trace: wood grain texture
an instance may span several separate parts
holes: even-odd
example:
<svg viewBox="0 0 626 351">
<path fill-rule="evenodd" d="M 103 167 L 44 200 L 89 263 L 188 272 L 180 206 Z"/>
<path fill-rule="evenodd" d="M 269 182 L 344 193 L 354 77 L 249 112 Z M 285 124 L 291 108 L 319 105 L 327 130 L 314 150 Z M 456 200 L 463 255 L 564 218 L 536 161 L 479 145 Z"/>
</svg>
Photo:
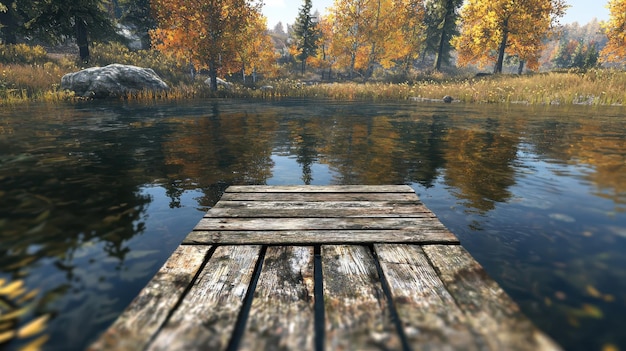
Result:
<svg viewBox="0 0 626 351">
<path fill-rule="evenodd" d="M 282 218 L 278 219 L 274 218 L 202 218 L 193 230 L 211 230 L 228 231 L 263 230 L 263 231 L 280 230 L 409 230 L 413 231 L 426 230 L 447 230 L 443 224 L 436 219 L 432 218 L 376 218 L 375 220 L 367 218 Z"/>
<path fill-rule="evenodd" d="M 260 246 L 221 246 L 216 249 L 185 298 L 171 317 L 162 328 L 157 337 L 148 349 L 153 350 L 223 350 L 227 347 L 243 302 L 247 292 L 260 251 Z"/>
<path fill-rule="evenodd" d="M 149 341 L 161 326 L 171 310 L 177 303 L 201 266 L 211 246 L 179 246 L 147 285 L 113 324 L 88 350 L 126 350 L 131 351 L 144 349 Z"/>
<path fill-rule="evenodd" d="M 219 201 L 204 217 L 209 218 L 236 218 L 240 217 L 259 218 L 265 217 L 284 218 L 301 218 L 312 217 L 323 218 L 352 217 L 364 217 L 368 218 L 385 217 L 432 218 L 437 217 L 423 205 L 417 202 L 412 203 L 376 202 L 370 201 L 338 202 L 316 202 L 254 201 L 228 201 Z"/>
<path fill-rule="evenodd" d="M 459 244 L 458 237 L 446 230 L 424 228 L 417 230 L 315 230 L 259 231 L 193 231 L 184 239 L 183 244 L 263 244 L 274 245 L 299 244 L 303 245 L 314 244 L 337 244 L 352 243 L 356 244 L 371 243 L 438 243 Z"/>
<path fill-rule="evenodd" d="M 237 193 L 225 192 L 221 199 L 228 201 L 276 201 L 278 197 L 282 201 L 304 201 L 315 202 L 338 201 L 384 201 L 407 202 L 415 202 L 418 196 L 414 193 L 338 193 L 334 192 L 328 193 L 310 193 L 306 192 L 282 193 L 255 193 L 251 192 L 243 193 Z"/>
<path fill-rule="evenodd" d="M 322 264 L 326 330 L 325 350 L 367 350 L 398 349 L 402 348 L 400 337 L 391 319 L 387 301 L 381 286 L 374 260 L 368 247 L 362 246 L 322 246 Z"/>
<path fill-rule="evenodd" d="M 478 350 L 472 331 L 463 314 L 429 262 L 421 248 L 415 245 L 404 245 L 383 244 L 374 246 L 384 276 L 391 292 L 393 302 L 402 323 L 405 334 L 409 342 L 414 345 L 419 345 L 419 349 L 432 350 Z"/>
<path fill-rule="evenodd" d="M 464 312 L 473 328 L 477 331 L 480 336 L 477 340 L 483 342 L 482 349 L 491 350 L 560 350 L 559 346 L 536 328 L 520 311 L 518 306 L 484 270 L 472 257 L 466 250 L 459 246 L 430 245 L 422 247 L 455 300 Z"/>
<path fill-rule="evenodd" d="M 239 350 L 245 351 L 266 350 L 312 350 L 314 346 L 314 314 L 313 247 L 282 246 L 268 248 L 257 285 L 245 332 Z"/>
<path fill-rule="evenodd" d="M 296 192 L 300 193 L 305 192 L 322 193 L 327 192 L 331 192 L 335 193 L 344 192 L 352 193 L 357 192 L 368 192 L 389 193 L 396 192 L 414 193 L 413 189 L 407 185 L 339 185 L 317 186 L 300 185 L 286 186 L 265 186 L 261 185 L 257 186 L 251 185 L 246 186 L 231 186 L 227 188 L 226 192 Z"/>
</svg>

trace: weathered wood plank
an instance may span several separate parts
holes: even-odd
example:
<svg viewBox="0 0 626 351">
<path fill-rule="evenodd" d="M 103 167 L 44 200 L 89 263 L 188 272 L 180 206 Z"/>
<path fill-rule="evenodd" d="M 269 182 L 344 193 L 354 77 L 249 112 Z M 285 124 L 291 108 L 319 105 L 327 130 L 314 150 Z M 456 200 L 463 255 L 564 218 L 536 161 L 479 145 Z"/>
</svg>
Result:
<svg viewBox="0 0 626 351">
<path fill-rule="evenodd" d="M 227 188 L 226 192 L 272 192 L 276 193 L 289 192 L 302 192 L 325 193 L 331 192 L 332 193 L 347 192 L 351 193 L 358 192 L 364 192 L 369 193 L 373 192 L 384 193 L 396 193 L 401 192 L 414 193 L 413 189 L 407 185 L 339 185 L 317 186 L 298 185 L 288 186 L 259 186 L 250 185 L 246 186 L 231 186 Z"/>
<path fill-rule="evenodd" d="M 560 350 L 559 346 L 536 328 L 521 312 L 518 306 L 484 270 L 462 246 L 429 245 L 422 247 L 451 294 L 464 312 L 473 328 L 480 334 L 485 343 L 483 349 L 496 350 Z"/>
<path fill-rule="evenodd" d="M 352 218 L 282 218 L 278 219 L 274 218 L 202 218 L 193 230 L 210 230 L 229 231 L 262 230 L 266 231 L 271 230 L 395 230 L 410 230 L 414 231 L 425 230 L 446 230 L 445 226 L 435 218 L 378 218 L 374 220 L 367 218 L 350 217 Z"/>
<path fill-rule="evenodd" d="M 326 331 L 325 349 L 330 350 L 361 350 L 402 349 L 401 341 L 394 324 L 391 320 L 387 301 L 381 287 L 377 271 L 369 248 L 362 246 L 322 246 L 322 265 Z"/>
<path fill-rule="evenodd" d="M 268 247 L 265 257 L 262 270 L 258 281 L 245 333 L 239 350 L 243 351 L 268 350 L 312 350 L 314 346 L 314 312 L 313 247 L 282 246 L 282 247 Z"/>
<path fill-rule="evenodd" d="M 179 246 L 146 286 L 114 323 L 88 350 L 142 350 L 164 322 L 170 311 L 178 302 L 188 285 L 192 283 L 193 278 L 201 266 L 211 246 Z"/>
<path fill-rule="evenodd" d="M 266 244 L 270 245 L 293 244 L 308 244 L 353 243 L 357 244 L 368 243 L 397 243 L 401 242 L 412 243 L 439 243 L 458 244 L 459 240 L 454 234 L 446 230 L 432 229 L 421 229 L 417 230 L 312 230 L 302 231 L 298 230 L 276 231 L 193 231 L 184 239 L 183 244 Z"/>
<path fill-rule="evenodd" d="M 401 321 L 408 341 L 419 349 L 444 350 L 477 350 L 472 331 L 463 314 L 429 262 L 421 248 L 415 245 L 391 245 L 383 244 L 374 246 L 386 281 L 390 289 L 393 301 Z"/>
<path fill-rule="evenodd" d="M 415 202 L 418 196 L 414 193 L 237 193 L 225 192 L 221 199 L 229 201 L 276 201 L 280 198 L 280 201 L 305 201 L 314 202 L 337 201 L 384 201 L 407 202 Z"/>
<path fill-rule="evenodd" d="M 331 209 L 348 209 L 363 210 L 384 209 L 384 210 L 408 212 L 414 210 L 418 212 L 432 212 L 422 204 L 420 200 L 395 202 L 393 201 L 327 201 L 323 202 L 315 201 L 310 202 L 304 201 L 283 201 L 280 197 L 276 197 L 274 201 L 230 201 L 222 199 L 211 209 L 217 209 L 221 208 L 228 209 L 253 209 L 257 210 L 266 209 L 275 209 L 279 210 L 288 209 L 305 209 L 313 211 Z"/>
<path fill-rule="evenodd" d="M 169 320 L 165 324 L 154 341 L 149 347 L 149 350 L 223 350 L 227 347 L 250 282 L 260 251 L 261 246 L 221 246 L 216 249 L 185 298 Z"/>
<path fill-rule="evenodd" d="M 437 217 L 423 205 L 406 203 L 392 204 L 381 202 L 361 202 L 355 203 L 341 202 L 251 202 L 221 201 L 205 214 L 204 218 L 237 218 L 241 217 L 258 218 L 266 217 L 279 218 L 290 217 L 294 218 L 315 217 L 321 218 L 354 217 L 365 217 L 369 218 L 382 217 L 433 218 Z"/>
</svg>

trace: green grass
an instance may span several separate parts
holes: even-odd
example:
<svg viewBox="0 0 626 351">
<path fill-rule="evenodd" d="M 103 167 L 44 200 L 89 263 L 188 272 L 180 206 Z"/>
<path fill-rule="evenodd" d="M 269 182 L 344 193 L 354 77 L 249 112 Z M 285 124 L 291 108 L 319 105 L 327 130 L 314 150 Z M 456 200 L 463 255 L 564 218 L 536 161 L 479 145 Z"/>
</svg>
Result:
<svg viewBox="0 0 626 351">
<path fill-rule="evenodd" d="M 439 99 L 446 95 L 467 103 L 577 104 L 608 105 L 624 104 L 626 100 L 626 71 L 597 69 L 584 72 L 557 72 L 523 75 L 496 75 L 479 78 L 473 77 L 447 77 L 440 74 L 429 76 L 413 77 L 412 82 L 398 83 L 375 82 L 365 83 L 321 83 L 314 85 L 303 85 L 293 79 L 282 79 L 260 82 L 260 85 L 272 85 L 272 90 L 262 90 L 236 85 L 233 89 L 212 92 L 203 82 L 206 77 L 199 77 L 192 83 L 184 65 L 155 51 L 131 51 L 119 44 L 97 44 L 92 45 L 90 66 L 103 66 L 113 63 L 131 64 L 151 68 L 173 88 L 165 94 L 141 93 L 125 97 L 133 99 L 159 99 L 178 100 L 217 97 L 250 98 L 269 98 L 293 97 L 372 101 L 395 100 L 404 100 L 412 98 Z M 75 99 L 74 93 L 59 90 L 62 75 L 87 67 L 66 57 L 52 58 L 40 47 L 31 47 L 21 44 L 13 46 L 0 45 L 0 105 L 34 100 L 51 102 Z"/>
</svg>

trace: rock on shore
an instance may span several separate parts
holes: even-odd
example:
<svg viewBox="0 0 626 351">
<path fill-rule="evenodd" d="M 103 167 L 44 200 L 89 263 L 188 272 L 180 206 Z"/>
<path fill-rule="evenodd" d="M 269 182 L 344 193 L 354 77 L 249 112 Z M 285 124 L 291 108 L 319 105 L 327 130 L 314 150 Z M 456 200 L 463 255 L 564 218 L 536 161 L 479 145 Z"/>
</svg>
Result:
<svg viewBox="0 0 626 351">
<path fill-rule="evenodd" d="M 122 96 L 131 93 L 136 93 L 142 91 L 160 91 L 169 90 L 168 86 L 151 68 L 144 68 L 130 65 L 114 64 L 103 67 L 93 67 L 76 72 L 67 74 L 62 77 L 61 84 L 61 88 L 74 91 L 77 95 L 85 97 L 101 98 L 113 96 Z"/>
</svg>

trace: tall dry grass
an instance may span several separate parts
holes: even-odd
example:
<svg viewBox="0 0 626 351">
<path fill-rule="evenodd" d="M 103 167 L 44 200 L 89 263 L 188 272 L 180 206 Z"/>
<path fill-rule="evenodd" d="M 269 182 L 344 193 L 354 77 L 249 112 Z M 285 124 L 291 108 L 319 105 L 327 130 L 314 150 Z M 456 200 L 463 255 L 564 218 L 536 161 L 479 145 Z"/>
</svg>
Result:
<svg viewBox="0 0 626 351">
<path fill-rule="evenodd" d="M 154 69 L 172 88 L 169 92 L 161 94 L 146 92 L 122 97 L 128 99 L 159 99 L 178 100 L 219 97 L 248 98 L 272 98 L 293 97 L 375 101 L 390 100 L 404 100 L 412 98 L 439 99 L 446 95 L 466 103 L 578 104 L 609 105 L 626 103 L 626 71 L 597 69 L 584 72 L 555 72 L 517 76 L 507 75 L 497 75 L 485 77 L 448 77 L 438 74 L 419 78 L 410 83 L 385 83 L 381 82 L 359 83 L 323 83 L 307 85 L 292 79 L 281 79 L 263 82 L 272 88 L 258 89 L 236 85 L 231 89 L 222 89 L 217 92 L 211 92 L 201 78 L 192 82 L 183 64 L 154 51 L 131 51 L 119 44 L 95 44 L 92 48 L 92 58 L 90 66 L 102 66 L 112 63 L 131 64 Z M 59 90 L 62 75 L 82 68 L 71 58 L 51 59 L 41 47 L 29 47 L 25 45 L 7 46 L 0 45 L 0 104 L 31 100 L 58 101 L 74 98 L 72 93 Z"/>
</svg>

